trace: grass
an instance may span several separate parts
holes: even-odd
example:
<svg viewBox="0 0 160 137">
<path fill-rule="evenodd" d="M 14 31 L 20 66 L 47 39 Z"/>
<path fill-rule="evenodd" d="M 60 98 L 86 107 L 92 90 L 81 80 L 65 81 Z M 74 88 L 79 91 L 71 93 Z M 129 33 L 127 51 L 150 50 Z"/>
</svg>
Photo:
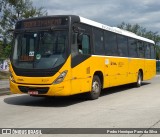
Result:
<svg viewBox="0 0 160 137">
<path fill-rule="evenodd" d="M 7 79 L 9 78 L 9 72 L 7 71 L 0 71 L 0 80 Z"/>
</svg>

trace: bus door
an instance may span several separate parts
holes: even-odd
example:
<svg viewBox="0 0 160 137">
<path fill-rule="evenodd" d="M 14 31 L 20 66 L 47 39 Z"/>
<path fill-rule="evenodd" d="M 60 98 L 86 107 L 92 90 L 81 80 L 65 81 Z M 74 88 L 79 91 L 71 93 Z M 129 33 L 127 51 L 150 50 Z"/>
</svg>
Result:
<svg viewBox="0 0 160 137">
<path fill-rule="evenodd" d="M 72 35 L 71 53 L 71 59 L 72 75 L 71 82 L 72 90 L 72 94 L 80 93 L 88 91 L 91 89 L 91 81 L 92 83 L 91 76 L 91 66 L 90 59 L 91 55 L 90 40 L 90 32 L 86 28 L 81 25 L 80 26 L 76 26 L 76 30 L 73 30 Z M 80 30 L 77 30 L 78 29 Z"/>
</svg>

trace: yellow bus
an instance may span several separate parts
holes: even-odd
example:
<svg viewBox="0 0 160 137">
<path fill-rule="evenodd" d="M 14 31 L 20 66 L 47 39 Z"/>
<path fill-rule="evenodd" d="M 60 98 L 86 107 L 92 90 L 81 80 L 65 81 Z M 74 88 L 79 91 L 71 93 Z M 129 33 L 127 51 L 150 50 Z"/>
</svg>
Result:
<svg viewBox="0 0 160 137">
<path fill-rule="evenodd" d="M 86 92 L 88 97 L 91 99 L 97 99 L 100 95 L 102 89 L 106 88 L 130 83 L 134 83 L 137 87 L 141 86 L 143 80 L 148 80 L 155 76 L 156 72 L 155 47 L 153 41 L 135 34 L 115 27 L 111 27 L 76 15 L 62 15 L 58 16 L 52 16 L 32 18 L 18 21 L 16 24 L 14 32 L 14 43 L 11 57 L 10 74 L 10 89 L 12 93 L 24 94 L 28 94 L 32 96 L 67 96 Z"/>
</svg>

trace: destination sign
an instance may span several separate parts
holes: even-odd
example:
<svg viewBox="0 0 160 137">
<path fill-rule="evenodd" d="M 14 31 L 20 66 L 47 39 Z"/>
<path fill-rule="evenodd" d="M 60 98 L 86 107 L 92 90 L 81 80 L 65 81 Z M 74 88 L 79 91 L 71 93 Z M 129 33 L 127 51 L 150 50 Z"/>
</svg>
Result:
<svg viewBox="0 0 160 137">
<path fill-rule="evenodd" d="M 68 18 L 63 18 L 65 17 L 61 18 L 55 18 L 41 19 L 36 19 L 32 20 L 22 21 L 22 27 L 25 28 L 30 28 L 45 27 L 57 26 L 62 25 L 68 25 Z"/>
</svg>

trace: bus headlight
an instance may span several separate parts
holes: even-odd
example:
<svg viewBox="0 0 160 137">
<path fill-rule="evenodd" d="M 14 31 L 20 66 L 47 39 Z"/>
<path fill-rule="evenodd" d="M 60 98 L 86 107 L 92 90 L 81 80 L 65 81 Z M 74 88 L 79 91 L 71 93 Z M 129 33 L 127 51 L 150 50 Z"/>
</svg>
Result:
<svg viewBox="0 0 160 137">
<path fill-rule="evenodd" d="M 62 72 L 56 79 L 53 83 L 53 84 L 57 84 L 62 82 L 67 74 L 68 71 L 66 70 Z"/>
</svg>

